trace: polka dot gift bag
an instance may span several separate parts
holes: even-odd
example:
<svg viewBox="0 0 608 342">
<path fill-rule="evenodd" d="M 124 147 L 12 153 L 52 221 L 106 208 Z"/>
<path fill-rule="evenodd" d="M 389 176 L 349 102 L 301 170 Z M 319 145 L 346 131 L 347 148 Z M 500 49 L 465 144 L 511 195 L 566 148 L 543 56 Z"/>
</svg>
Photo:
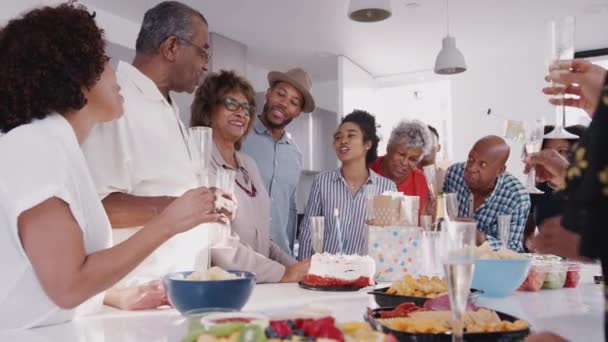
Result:
<svg viewBox="0 0 608 342">
<path fill-rule="evenodd" d="M 417 227 L 393 226 L 369 226 L 368 255 L 374 259 L 376 264 L 376 271 L 375 280 L 378 282 L 390 282 L 399 278 L 406 274 L 414 276 L 418 276 L 420 272 L 419 262 L 420 238 L 422 229 Z"/>
</svg>

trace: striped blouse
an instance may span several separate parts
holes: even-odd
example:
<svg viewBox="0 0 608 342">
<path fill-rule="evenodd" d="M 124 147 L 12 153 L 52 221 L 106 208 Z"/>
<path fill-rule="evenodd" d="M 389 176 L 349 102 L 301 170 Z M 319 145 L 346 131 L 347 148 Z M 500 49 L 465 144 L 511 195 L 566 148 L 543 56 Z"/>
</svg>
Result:
<svg viewBox="0 0 608 342">
<path fill-rule="evenodd" d="M 374 193 L 380 194 L 386 191 L 396 191 L 396 185 L 390 180 L 379 175 L 371 170 L 369 177 L 363 186 L 354 195 L 350 190 L 339 169 L 322 173 L 316 176 L 312 185 L 308 202 L 305 212 L 305 216 L 301 224 L 299 260 L 308 259 L 313 253 L 309 223 L 309 217 L 320 216 L 325 216 L 324 247 L 325 252 L 336 254 L 339 252 L 339 244 L 335 224 L 334 209 L 338 208 L 340 217 L 343 240 L 343 253 L 348 254 L 364 254 L 367 248 L 366 244 L 365 223 L 367 210 L 366 203 L 366 193 L 365 188 L 369 186 L 375 186 Z"/>
</svg>

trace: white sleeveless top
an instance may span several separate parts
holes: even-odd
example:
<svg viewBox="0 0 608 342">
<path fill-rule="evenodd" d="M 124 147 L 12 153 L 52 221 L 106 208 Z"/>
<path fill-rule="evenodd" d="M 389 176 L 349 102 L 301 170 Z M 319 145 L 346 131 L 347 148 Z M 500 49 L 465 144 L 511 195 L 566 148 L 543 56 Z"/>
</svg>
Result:
<svg viewBox="0 0 608 342">
<path fill-rule="evenodd" d="M 98 197 L 85 160 L 71 125 L 60 114 L 52 114 L 46 118 L 15 128 L 0 138 L 0 261 L 0 273 L 2 277 L 0 285 L 0 329 L 19 329 L 68 321 L 79 312 L 102 307 L 103 293 L 96 296 L 74 310 L 62 310 L 45 293 L 21 244 L 18 233 L 17 220 L 21 213 L 55 196 L 68 203 L 72 213 L 83 232 L 85 253 L 89 254 L 111 246 L 111 231 L 109 221 Z"/>
</svg>

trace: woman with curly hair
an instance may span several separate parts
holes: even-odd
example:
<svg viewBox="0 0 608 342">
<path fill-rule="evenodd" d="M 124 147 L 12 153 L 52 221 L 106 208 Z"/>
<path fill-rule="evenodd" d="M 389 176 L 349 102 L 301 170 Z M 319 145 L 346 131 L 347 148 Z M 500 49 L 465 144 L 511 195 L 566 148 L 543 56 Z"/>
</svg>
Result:
<svg viewBox="0 0 608 342">
<path fill-rule="evenodd" d="M 429 153 L 434 146 L 431 133 L 427 125 L 420 121 L 416 120 L 403 120 L 394 127 L 391 133 L 387 146 L 387 152 L 385 156 L 380 157 L 370 164 L 370 168 L 379 174 L 388 178 L 397 184 L 397 189 L 407 196 L 419 196 L 419 213 L 429 212 L 429 214 L 433 214 L 430 205 L 427 211 L 427 200 L 429 196 L 429 190 L 424 173 L 417 168 L 418 164 L 425 155 Z"/>
<path fill-rule="evenodd" d="M 212 264 L 228 269 L 250 270 L 256 273 L 258 282 L 264 283 L 283 282 L 297 282 L 308 272 L 308 262 L 298 263 L 290 256 L 284 253 L 270 238 L 270 199 L 264 185 L 257 165 L 251 157 L 239 151 L 243 140 L 254 124 L 252 118 L 255 112 L 255 92 L 249 82 L 232 71 L 222 71 L 209 75 L 202 86 L 198 88 L 192 107 L 191 125 L 211 127 L 213 132 L 212 168 L 215 174 L 219 168 L 236 171 L 234 194 L 238 207 L 231 225 L 233 235 L 224 243 L 233 248 L 212 248 Z"/>
<path fill-rule="evenodd" d="M 122 101 L 114 73 L 105 54 L 103 32 L 96 26 L 93 15 L 83 8 L 65 5 L 32 10 L 21 17 L 10 21 L 0 32 L 0 131 L 7 133 L 0 138 L 0 155 L 2 159 L 0 170 L 0 248 L 3 258 L 0 272 L 4 275 L 0 287 L 0 330 L 25 328 L 62 322 L 72 319 L 76 314 L 101 305 L 102 293 L 123 277 L 155 249 L 171 237 L 204 222 L 220 221 L 222 217 L 216 204 L 217 192 L 202 188 L 193 189 L 172 203 L 166 210 L 131 239 L 111 248 L 110 224 L 97 195 L 80 146 L 94 125 L 116 119 L 122 114 Z"/>
<path fill-rule="evenodd" d="M 310 217 L 319 216 L 325 216 L 324 250 L 329 253 L 336 254 L 340 252 L 347 254 L 364 254 L 367 247 L 365 230 L 366 218 L 366 187 L 374 187 L 375 193 L 382 193 L 386 191 L 396 191 L 395 184 L 388 179 L 380 176 L 366 166 L 377 158 L 377 147 L 380 139 L 377 135 L 375 118 L 368 112 L 361 110 L 356 110 L 345 116 L 334 135 L 334 147 L 336 155 L 342 164 L 340 168 L 317 175 L 312 184 L 304 218 L 301 225 L 301 240 L 299 259 L 309 258 L 313 253 L 309 221 Z M 340 245 L 334 212 L 337 208 L 340 220 L 343 245 Z"/>
</svg>

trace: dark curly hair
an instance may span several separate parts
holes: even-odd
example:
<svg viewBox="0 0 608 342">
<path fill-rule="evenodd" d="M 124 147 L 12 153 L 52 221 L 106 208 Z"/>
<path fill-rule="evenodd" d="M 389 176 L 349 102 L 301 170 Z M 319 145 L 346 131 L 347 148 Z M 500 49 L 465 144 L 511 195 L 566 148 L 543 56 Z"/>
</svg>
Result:
<svg viewBox="0 0 608 342">
<path fill-rule="evenodd" d="M 30 122 L 34 119 L 42 119 L 52 112 L 62 112 L 82 109 L 88 101 L 82 91 L 82 87 L 90 89 L 99 79 L 109 58 L 105 55 L 105 44 L 102 30 L 95 24 L 94 15 L 81 6 L 63 4 L 56 7 L 45 7 L 32 10 L 21 17 L 10 21 L 0 32 L 0 131 L 7 132 L 16 127 Z"/>
<path fill-rule="evenodd" d="M 377 134 L 377 129 L 375 117 L 367 111 L 355 109 L 354 111 L 347 115 L 342 119 L 341 124 L 343 124 L 347 122 L 351 122 L 359 126 L 363 134 L 363 139 L 364 143 L 371 141 L 372 145 L 368 151 L 366 155 L 366 164 L 369 164 L 376 160 L 378 156 L 377 150 L 380 139 Z"/>
<path fill-rule="evenodd" d="M 251 112 L 255 114 L 255 91 L 249 81 L 233 72 L 235 71 L 220 70 L 220 73 L 212 73 L 207 76 L 203 84 L 197 89 L 194 100 L 191 107 L 191 126 L 202 126 L 211 127 L 211 114 L 214 107 L 220 105 L 223 98 L 227 93 L 234 91 L 241 91 L 252 108 Z M 249 122 L 244 135 L 235 145 L 235 150 L 240 150 L 242 142 L 253 126 L 254 117 L 250 117 Z"/>
</svg>

